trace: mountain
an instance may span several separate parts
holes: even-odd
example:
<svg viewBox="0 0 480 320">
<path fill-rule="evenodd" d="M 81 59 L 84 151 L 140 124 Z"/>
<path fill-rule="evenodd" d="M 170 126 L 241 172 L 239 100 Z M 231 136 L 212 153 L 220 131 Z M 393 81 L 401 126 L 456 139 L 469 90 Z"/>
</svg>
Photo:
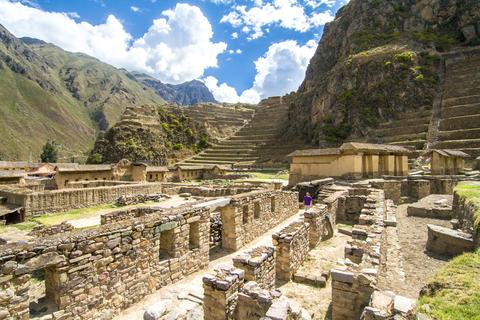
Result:
<svg viewBox="0 0 480 320">
<path fill-rule="evenodd" d="M 146 74 L 137 72 L 131 72 L 126 74 L 132 79 L 139 82 L 155 91 L 158 95 L 168 102 L 180 105 L 193 105 L 199 103 L 203 103 L 210 102 L 215 103 L 216 101 L 213 95 L 202 81 L 194 80 L 177 85 L 165 84 L 158 80 Z"/>
<path fill-rule="evenodd" d="M 144 105 L 140 106 L 127 108 L 118 123 L 104 133 L 100 133 L 88 158 L 88 163 L 113 163 L 123 159 L 128 159 L 132 161 L 146 161 L 155 165 L 167 165 L 169 161 L 182 159 L 199 151 L 208 146 L 208 136 L 204 125 L 191 121 L 183 112 L 183 108 L 176 106 Z"/>
<path fill-rule="evenodd" d="M 400 113 L 413 112 L 425 108 L 431 109 L 442 81 L 440 71 L 442 53 L 464 46 L 480 44 L 480 31 L 478 23 L 480 19 L 480 2 L 476 0 L 368 0 L 352 0 L 338 11 L 335 20 L 325 26 L 323 35 L 318 47 L 308 66 L 305 79 L 297 92 L 292 95 L 290 106 L 288 136 L 301 136 L 306 142 L 323 146 L 340 144 L 343 140 L 358 139 L 367 139 L 374 128 L 397 117 Z"/>
</svg>

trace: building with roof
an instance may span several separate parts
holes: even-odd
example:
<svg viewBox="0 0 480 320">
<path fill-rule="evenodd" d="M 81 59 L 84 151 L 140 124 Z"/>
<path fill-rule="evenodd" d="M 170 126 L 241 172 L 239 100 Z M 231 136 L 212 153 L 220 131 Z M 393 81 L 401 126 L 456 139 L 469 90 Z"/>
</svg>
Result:
<svg viewBox="0 0 480 320">
<path fill-rule="evenodd" d="M 163 166 L 147 166 L 146 171 L 146 180 L 149 182 L 164 182 L 170 180 L 169 170 L 167 167 Z"/>
<path fill-rule="evenodd" d="M 227 168 L 222 166 L 216 165 L 186 165 L 178 164 L 174 166 L 175 174 L 175 180 L 183 181 L 186 180 L 195 180 L 209 178 L 224 175 L 226 172 Z"/>
<path fill-rule="evenodd" d="M 431 159 L 431 175 L 453 175 L 457 174 L 465 168 L 465 160 L 471 157 L 467 154 L 459 150 L 443 149 L 434 149 L 429 151 Z"/>
<path fill-rule="evenodd" d="M 374 178 L 383 175 L 388 175 L 403 176 L 408 174 L 408 155 L 410 151 L 404 147 L 379 144 L 348 142 L 337 148 L 299 150 L 287 155 L 290 159 L 290 173 L 289 184 L 293 185 L 303 181 L 309 181 L 326 177 L 340 177 L 352 179 L 359 178 Z"/>
<path fill-rule="evenodd" d="M 26 172 L 22 171 L 0 171 L 0 185 L 5 184 L 25 184 Z"/>
</svg>

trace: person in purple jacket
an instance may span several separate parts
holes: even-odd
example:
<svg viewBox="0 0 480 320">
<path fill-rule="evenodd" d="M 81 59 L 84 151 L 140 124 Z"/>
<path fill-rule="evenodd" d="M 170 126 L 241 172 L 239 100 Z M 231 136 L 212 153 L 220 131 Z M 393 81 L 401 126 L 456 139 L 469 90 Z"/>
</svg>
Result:
<svg viewBox="0 0 480 320">
<path fill-rule="evenodd" d="M 309 192 L 307 192 L 303 199 L 303 201 L 305 209 L 306 210 L 310 209 L 312 206 L 312 198 Z"/>
</svg>

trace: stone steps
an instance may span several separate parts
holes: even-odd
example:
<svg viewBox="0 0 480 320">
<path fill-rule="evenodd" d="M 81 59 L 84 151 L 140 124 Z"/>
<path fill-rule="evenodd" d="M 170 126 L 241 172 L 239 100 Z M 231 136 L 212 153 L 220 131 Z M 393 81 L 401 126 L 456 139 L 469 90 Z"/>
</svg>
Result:
<svg viewBox="0 0 480 320">
<path fill-rule="evenodd" d="M 426 140 L 426 135 L 428 134 L 424 131 L 422 131 L 424 132 L 401 135 L 389 136 L 384 136 L 383 138 L 383 142 L 386 143 L 390 143 L 402 141 L 411 141 L 422 140 Z"/>
<path fill-rule="evenodd" d="M 442 118 L 446 118 L 458 116 L 472 115 L 476 114 L 480 114 L 480 103 L 476 103 L 478 104 L 457 105 L 443 108 L 442 113 Z"/>
<path fill-rule="evenodd" d="M 466 139 L 450 140 L 446 140 L 439 142 L 435 143 L 435 147 L 441 149 L 454 149 L 475 148 L 480 148 L 480 138 L 476 138 L 472 139 Z"/>
<path fill-rule="evenodd" d="M 390 143 L 388 144 L 395 145 L 412 147 L 418 150 L 419 150 L 423 149 L 427 141 L 424 139 L 418 139 L 420 140 L 416 140 L 408 141 L 409 140 L 403 141 L 398 141 Z"/>
<path fill-rule="evenodd" d="M 379 125 L 379 129 L 386 129 L 395 128 L 401 126 L 401 127 L 410 126 L 423 125 L 421 124 L 429 123 L 430 119 L 430 116 L 423 116 L 425 117 L 415 118 L 410 118 L 404 119 L 394 120 L 387 122 L 385 122 Z"/>
<path fill-rule="evenodd" d="M 428 123 L 412 126 L 402 126 L 382 129 L 378 129 L 374 130 L 374 135 L 376 136 L 385 137 L 392 136 L 409 135 L 413 135 L 426 132 L 428 131 Z"/>
<path fill-rule="evenodd" d="M 454 130 L 478 128 L 480 121 L 480 113 L 475 115 L 471 115 L 455 117 L 446 118 L 442 119 L 440 123 L 439 130 L 444 131 Z"/>
<path fill-rule="evenodd" d="M 445 140 L 469 139 L 473 139 L 479 137 L 480 137 L 480 127 L 476 128 L 470 129 L 465 129 L 446 131 L 440 131 L 439 133 L 439 137 L 442 141 Z"/>
<path fill-rule="evenodd" d="M 444 98 L 442 102 L 442 106 L 443 108 L 448 107 L 460 105 L 473 104 L 480 103 L 480 92 L 476 92 L 479 94 L 476 94 L 468 96 L 449 98 Z"/>
</svg>

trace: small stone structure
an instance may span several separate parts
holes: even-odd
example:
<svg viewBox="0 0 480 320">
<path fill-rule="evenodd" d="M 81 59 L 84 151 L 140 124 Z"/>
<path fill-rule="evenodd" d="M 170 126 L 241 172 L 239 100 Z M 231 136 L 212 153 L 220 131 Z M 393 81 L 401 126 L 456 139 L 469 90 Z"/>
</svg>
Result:
<svg viewBox="0 0 480 320">
<path fill-rule="evenodd" d="M 455 175 L 459 173 L 464 170 L 465 164 L 465 159 L 471 158 L 469 157 L 471 156 L 459 150 L 439 149 L 434 149 L 429 151 L 431 158 L 431 175 Z"/>
<path fill-rule="evenodd" d="M 204 299 L 204 319 L 215 320 L 231 320 L 235 319 L 235 312 L 237 304 L 239 290 L 243 287 L 244 277 L 244 272 L 245 271 L 228 266 L 220 266 L 213 275 L 208 274 L 203 277 Z"/>
<path fill-rule="evenodd" d="M 283 191 L 255 191 L 249 193 L 238 195 L 232 197 L 230 203 L 221 209 L 221 218 L 223 226 L 222 241 L 222 246 L 224 249 L 237 250 L 290 216 L 298 212 L 297 194 L 293 192 Z"/>
<path fill-rule="evenodd" d="M 53 225 L 48 227 L 41 225 L 34 228 L 28 234 L 28 235 L 38 237 L 43 237 L 58 234 L 72 231 L 74 228 L 72 224 L 65 222 L 60 223 L 62 224 Z"/>
<path fill-rule="evenodd" d="M 144 194 L 130 195 L 126 195 L 119 197 L 116 201 L 116 205 L 121 206 L 131 205 L 141 203 L 152 201 L 158 202 L 159 201 L 166 198 L 166 196 L 160 193 L 157 193 L 153 194 Z"/>
<path fill-rule="evenodd" d="M 472 251 L 475 247 L 472 235 L 456 230 L 439 226 L 429 224 L 427 225 L 428 233 L 428 238 L 426 248 L 428 251 L 442 255 L 449 256 L 455 256 L 467 251 Z"/>
<path fill-rule="evenodd" d="M 368 178 L 378 177 L 382 175 L 388 175 L 403 176 L 408 173 L 408 155 L 410 151 L 403 147 L 390 145 L 351 142 L 345 143 L 339 148 L 331 149 L 317 149 L 296 151 L 288 155 L 291 159 L 289 185 L 294 185 L 303 181 L 308 181 L 325 177 Z"/>
<path fill-rule="evenodd" d="M 275 282 L 276 276 L 275 271 L 275 260 L 276 262 L 275 250 L 273 247 L 261 246 L 244 253 L 233 258 L 233 264 L 235 268 L 242 269 L 245 273 L 245 281 L 255 281 L 261 288 L 270 290 L 275 288 Z"/>
<path fill-rule="evenodd" d="M 209 261 L 209 209 L 199 208 L 183 208 L 154 213 L 144 217 L 128 219 L 117 223 L 108 224 L 95 229 L 72 232 L 49 236 L 36 240 L 30 244 L 17 244 L 0 246 L 0 291 L 9 293 L 0 302 L 0 309 L 7 318 L 29 319 L 29 290 L 32 273 L 38 270 L 44 270 L 46 293 L 45 300 L 50 302 L 59 311 L 53 311 L 53 319 L 96 319 L 109 318 L 158 289 L 181 279 L 186 276 L 207 266 Z"/>
<path fill-rule="evenodd" d="M 272 241 L 275 247 L 277 253 L 276 266 L 276 271 L 277 279 L 289 281 L 293 278 L 294 272 L 298 269 L 305 259 L 309 251 L 310 225 L 302 221 L 298 221 L 292 223 L 278 232 L 272 235 L 273 240 Z"/>
<path fill-rule="evenodd" d="M 310 225 L 309 239 L 309 243 L 310 249 L 316 247 L 319 242 L 327 239 L 333 236 L 334 228 L 334 220 L 332 223 L 332 215 L 328 213 L 326 205 L 322 204 L 320 205 L 316 205 L 308 210 L 304 214 L 304 221 Z"/>
<path fill-rule="evenodd" d="M 439 219 L 452 219 L 452 209 L 453 195 L 444 195 L 432 194 L 412 204 L 408 205 L 407 210 L 407 215 L 410 216 Z"/>
<path fill-rule="evenodd" d="M 129 219 L 143 217 L 148 215 L 166 211 L 162 208 L 150 207 L 141 207 L 139 208 L 134 208 L 130 209 L 118 210 L 106 213 L 100 216 L 101 225 L 104 225 Z"/>
</svg>

